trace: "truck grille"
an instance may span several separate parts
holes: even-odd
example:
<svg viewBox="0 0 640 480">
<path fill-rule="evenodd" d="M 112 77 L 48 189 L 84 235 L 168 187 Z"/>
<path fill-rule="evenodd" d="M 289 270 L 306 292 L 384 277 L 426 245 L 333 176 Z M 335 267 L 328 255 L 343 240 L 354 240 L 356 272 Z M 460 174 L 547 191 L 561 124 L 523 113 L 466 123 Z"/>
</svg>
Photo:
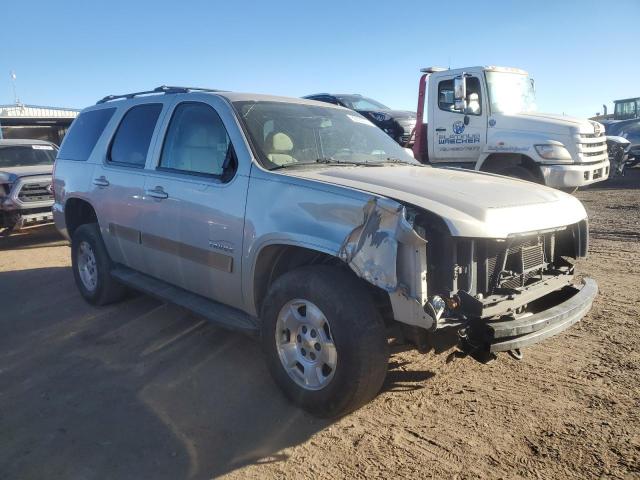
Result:
<svg viewBox="0 0 640 480">
<path fill-rule="evenodd" d="M 53 200 L 53 195 L 50 189 L 51 182 L 35 182 L 24 184 L 18 194 L 18 199 L 24 203 L 45 201 L 49 200 Z"/>
<path fill-rule="evenodd" d="M 608 159 L 606 138 L 604 134 L 579 134 L 580 140 L 578 147 L 579 156 L 584 160 L 593 162 L 594 161 L 604 160 Z"/>
</svg>

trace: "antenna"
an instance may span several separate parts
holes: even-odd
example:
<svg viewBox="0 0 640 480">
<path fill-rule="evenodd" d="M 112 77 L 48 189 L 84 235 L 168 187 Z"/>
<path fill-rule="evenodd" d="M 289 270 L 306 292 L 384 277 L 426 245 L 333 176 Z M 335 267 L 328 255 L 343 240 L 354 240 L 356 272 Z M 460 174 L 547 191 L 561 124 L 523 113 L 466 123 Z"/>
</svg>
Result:
<svg viewBox="0 0 640 480">
<path fill-rule="evenodd" d="M 13 91 L 14 99 L 15 104 L 18 105 L 19 104 L 19 100 L 17 95 L 16 86 L 16 75 L 15 71 L 12 70 L 10 73 L 10 79 L 11 77 Z"/>
</svg>

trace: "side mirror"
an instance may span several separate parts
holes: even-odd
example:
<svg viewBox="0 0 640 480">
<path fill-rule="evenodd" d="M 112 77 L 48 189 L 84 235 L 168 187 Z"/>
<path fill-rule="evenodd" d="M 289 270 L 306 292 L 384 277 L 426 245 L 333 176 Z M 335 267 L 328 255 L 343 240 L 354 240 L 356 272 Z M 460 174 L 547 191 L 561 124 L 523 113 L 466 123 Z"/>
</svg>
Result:
<svg viewBox="0 0 640 480">
<path fill-rule="evenodd" d="M 464 111 L 466 108 L 466 78 L 464 74 L 454 78 L 454 90 L 455 110 Z"/>
</svg>

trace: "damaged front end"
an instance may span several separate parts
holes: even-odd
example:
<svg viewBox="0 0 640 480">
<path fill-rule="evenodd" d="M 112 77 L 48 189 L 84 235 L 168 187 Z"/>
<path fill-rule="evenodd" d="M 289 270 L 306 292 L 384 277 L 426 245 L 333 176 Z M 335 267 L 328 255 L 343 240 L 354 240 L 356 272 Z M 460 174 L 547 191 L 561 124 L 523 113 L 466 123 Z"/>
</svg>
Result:
<svg viewBox="0 0 640 480">
<path fill-rule="evenodd" d="M 371 199 L 364 209 L 363 223 L 353 230 L 343 244 L 339 255 L 359 276 L 388 293 L 395 320 L 430 332 L 447 327 L 458 327 L 461 341 L 466 349 L 493 352 L 517 349 L 532 344 L 566 329 L 585 315 L 597 293 L 597 284 L 588 278 L 579 285 L 574 284 L 574 260 L 587 255 L 588 233 L 586 220 L 568 226 L 510 236 L 505 239 L 471 238 L 453 237 L 442 219 L 427 212 L 416 210 L 388 200 Z"/>
</svg>

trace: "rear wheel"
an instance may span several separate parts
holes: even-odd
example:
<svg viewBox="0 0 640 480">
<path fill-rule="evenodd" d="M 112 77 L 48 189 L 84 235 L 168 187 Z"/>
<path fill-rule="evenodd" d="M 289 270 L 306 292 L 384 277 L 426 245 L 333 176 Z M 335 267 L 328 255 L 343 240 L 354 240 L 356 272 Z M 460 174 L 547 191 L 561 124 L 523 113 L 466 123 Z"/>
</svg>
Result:
<svg viewBox="0 0 640 480">
<path fill-rule="evenodd" d="M 369 293 L 360 280 L 337 268 L 322 266 L 309 266 L 286 273 L 273 283 L 262 309 L 262 342 L 272 377 L 290 400 L 313 414 L 326 417 L 340 416 L 356 409 L 375 397 L 384 382 L 388 361 L 388 348 L 384 324 Z"/>
<path fill-rule="evenodd" d="M 72 267 L 76 284 L 82 295 L 89 303 L 96 305 L 103 305 L 115 302 L 123 298 L 126 292 L 125 287 L 114 280 L 111 276 L 111 261 L 105 248 L 97 223 L 80 225 L 73 234 L 71 247 L 72 253 Z"/>
</svg>

